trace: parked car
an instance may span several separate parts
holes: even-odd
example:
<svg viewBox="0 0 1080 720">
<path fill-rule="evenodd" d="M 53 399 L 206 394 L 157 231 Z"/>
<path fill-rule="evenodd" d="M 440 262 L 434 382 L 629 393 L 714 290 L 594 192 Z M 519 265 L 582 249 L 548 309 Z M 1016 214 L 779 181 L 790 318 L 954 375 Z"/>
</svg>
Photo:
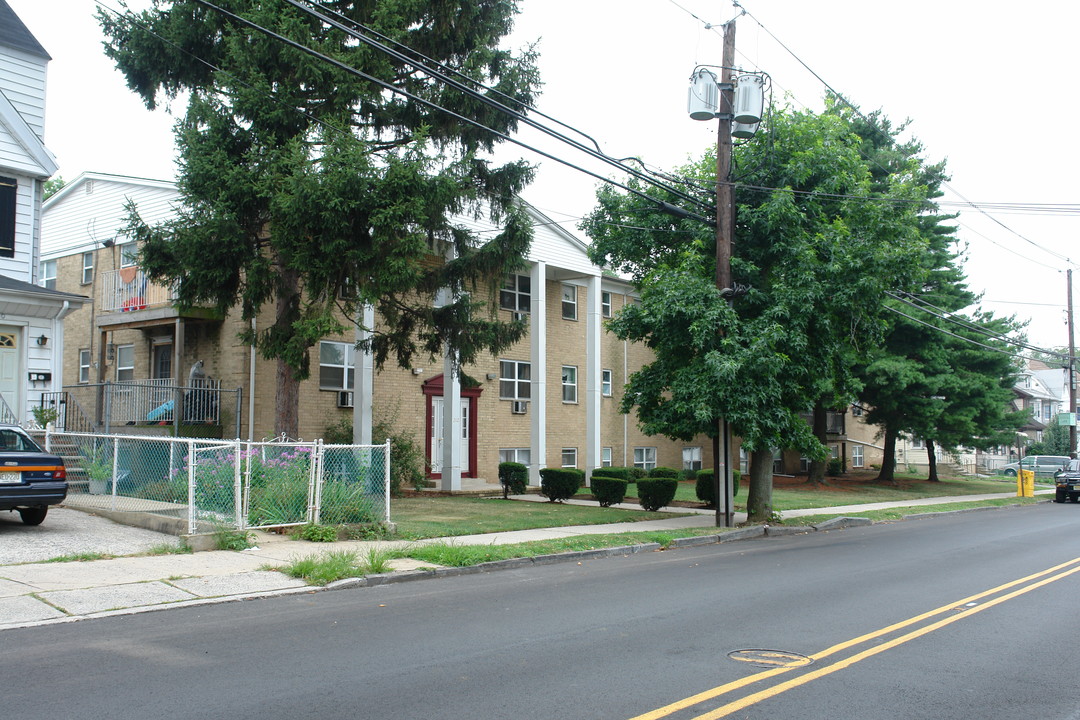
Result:
<svg viewBox="0 0 1080 720">
<path fill-rule="evenodd" d="M 1016 477 L 1018 469 L 1033 470 L 1036 476 L 1052 476 L 1069 464 L 1070 460 L 1068 456 L 1034 455 L 1030 455 L 1021 459 L 1019 463 L 1006 464 L 1002 469 L 1006 476 Z"/>
<path fill-rule="evenodd" d="M 1055 473 L 1055 482 L 1056 488 L 1054 501 L 1058 503 L 1062 503 L 1070 500 L 1076 503 L 1080 498 L 1080 460 L 1074 459 L 1069 461 L 1068 465 L 1063 469 Z"/>
<path fill-rule="evenodd" d="M 18 511 L 24 524 L 39 525 L 46 517 L 49 506 L 62 502 L 66 497 L 68 490 L 66 469 L 61 457 L 46 452 L 17 425 L 0 425 L 0 510 Z"/>
</svg>

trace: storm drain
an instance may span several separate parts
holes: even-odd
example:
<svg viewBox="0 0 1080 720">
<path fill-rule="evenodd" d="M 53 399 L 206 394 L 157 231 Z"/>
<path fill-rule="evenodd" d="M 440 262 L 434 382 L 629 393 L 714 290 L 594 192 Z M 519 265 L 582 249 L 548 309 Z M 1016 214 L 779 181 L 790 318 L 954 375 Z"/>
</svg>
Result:
<svg viewBox="0 0 1080 720">
<path fill-rule="evenodd" d="M 784 651 L 764 649 L 741 649 L 727 653 L 730 659 L 763 668 L 791 668 L 807 666 L 813 662 L 812 658 L 796 653 Z"/>
</svg>

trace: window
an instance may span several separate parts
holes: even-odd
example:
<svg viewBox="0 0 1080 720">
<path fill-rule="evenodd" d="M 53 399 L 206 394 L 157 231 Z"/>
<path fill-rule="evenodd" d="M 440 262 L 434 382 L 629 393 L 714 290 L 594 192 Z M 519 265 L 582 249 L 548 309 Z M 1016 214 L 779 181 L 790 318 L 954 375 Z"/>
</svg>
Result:
<svg viewBox="0 0 1080 720">
<path fill-rule="evenodd" d="M 355 357 L 354 348 L 351 343 L 323 341 L 320 345 L 320 352 L 319 385 L 321 389 L 340 391 L 352 389 L 354 385 Z"/>
<path fill-rule="evenodd" d="M 80 349 L 78 355 L 79 368 L 78 375 L 78 383 L 89 383 L 90 379 L 91 361 L 91 353 L 90 349 Z"/>
<path fill-rule="evenodd" d="M 531 363 L 511 360 L 500 360 L 500 399 L 515 400 L 529 400 L 531 396 Z"/>
<path fill-rule="evenodd" d="M 16 229 L 17 191 L 17 180 L 12 178 L 0 177 L 0 257 L 14 257 Z"/>
<path fill-rule="evenodd" d="M 119 382 L 134 380 L 135 362 L 135 353 L 133 345 L 123 345 L 116 348 L 116 380 Z"/>
<path fill-rule="evenodd" d="M 602 447 L 601 464 L 602 467 L 612 467 L 612 447 Z"/>
<path fill-rule="evenodd" d="M 702 447 L 684 447 L 682 450 L 682 461 L 684 470 L 692 470 L 696 471 L 702 469 Z"/>
<path fill-rule="evenodd" d="M 562 399 L 564 403 L 577 403 L 577 370 L 576 366 L 562 366 Z"/>
<path fill-rule="evenodd" d="M 739 466 L 740 472 L 744 475 L 748 473 L 749 463 L 749 455 L 746 449 L 740 447 L 739 452 Z"/>
<path fill-rule="evenodd" d="M 93 281 L 94 269 L 94 256 L 93 252 L 87 252 L 82 254 L 82 273 L 81 284 L 89 284 Z"/>
<path fill-rule="evenodd" d="M 120 257 L 120 268 L 136 266 L 137 262 L 138 247 L 136 242 L 132 241 L 117 245 Z"/>
<path fill-rule="evenodd" d="M 516 312 L 528 313 L 531 309 L 531 280 L 528 275 L 508 275 L 500 293 L 500 308 Z"/>
<path fill-rule="evenodd" d="M 602 372 L 601 387 L 603 396 L 611 397 L 612 395 L 613 374 L 611 369 L 603 369 Z"/>
<path fill-rule="evenodd" d="M 577 468 L 577 448 L 562 448 L 561 455 L 562 459 L 561 461 L 562 465 L 561 466 L 565 468 Z"/>
<path fill-rule="evenodd" d="M 912 449 L 926 449 L 925 442 L 923 438 L 917 437 L 912 437 L 911 440 L 911 445 Z"/>
<path fill-rule="evenodd" d="M 526 465 L 530 465 L 530 448 L 505 448 L 499 450 L 499 462 L 514 462 Z"/>
<path fill-rule="evenodd" d="M 852 446 L 851 457 L 852 468 L 860 468 L 864 467 L 864 448 L 858 445 Z"/>
<path fill-rule="evenodd" d="M 601 308 L 603 317 L 608 318 L 612 317 L 612 297 L 610 292 L 601 292 Z"/>
<path fill-rule="evenodd" d="M 783 452 L 778 449 L 774 449 L 773 454 L 773 474 L 784 473 Z"/>
<path fill-rule="evenodd" d="M 656 447 L 634 447 L 634 466 L 649 471 L 656 467 Z"/>
<path fill-rule="evenodd" d="M 56 286 L 57 260 L 50 260 L 40 262 L 39 281 L 40 286 L 50 290 L 55 290 Z"/>
<path fill-rule="evenodd" d="M 564 285 L 562 287 L 562 319 L 577 320 L 577 287 L 572 285 Z"/>
</svg>

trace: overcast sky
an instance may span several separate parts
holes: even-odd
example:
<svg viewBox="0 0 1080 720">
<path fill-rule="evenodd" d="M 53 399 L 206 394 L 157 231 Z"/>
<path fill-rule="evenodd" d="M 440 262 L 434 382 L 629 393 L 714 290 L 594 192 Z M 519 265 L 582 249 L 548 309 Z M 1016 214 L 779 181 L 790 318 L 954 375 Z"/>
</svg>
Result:
<svg viewBox="0 0 1080 720">
<path fill-rule="evenodd" d="M 819 109 L 826 89 L 813 73 L 866 111 L 882 108 L 895 123 L 910 118 L 909 134 L 924 142 L 927 161 L 948 160 L 952 191 L 974 203 L 1077 204 L 1080 153 L 1075 131 L 1080 102 L 1076 91 L 1077 51 L 1073 36 L 1080 23 L 1080 2 L 1051 0 L 1026 6 L 994 0 L 914 0 L 890 4 L 852 0 L 743 0 L 747 13 L 736 22 L 737 64 L 771 75 L 775 102 Z M 722 24 L 739 12 L 728 0 L 523 0 L 512 46 L 538 41 L 544 89 L 539 109 L 594 136 L 610 156 L 637 156 L 666 169 L 700 155 L 715 139 L 715 123 L 694 122 L 686 116 L 686 88 L 695 64 L 720 64 Z M 68 181 L 86 170 L 162 179 L 174 177 L 172 118 L 164 112 L 148 113 L 101 52 L 101 33 L 93 19 L 95 0 L 6 0 L 50 54 L 46 139 Z M 1066 269 L 1080 257 L 1073 249 L 1080 230 L 1077 213 L 979 211 L 948 204 L 962 214 L 960 236 L 966 246 L 966 267 L 972 289 L 984 293 L 984 308 L 1031 319 L 1028 336 L 1037 346 L 1065 346 Z M 575 232 L 576 219 L 591 209 L 597 180 L 515 149 L 541 165 L 540 176 L 524 197 Z M 607 177 L 613 172 L 563 147 L 542 147 Z M 962 200 L 951 192 L 943 200 L 950 203 Z M 131 0 L 134 7 L 146 7 L 146 0 Z M 107 7 L 118 7 L 116 0 L 101 0 Z"/>
</svg>

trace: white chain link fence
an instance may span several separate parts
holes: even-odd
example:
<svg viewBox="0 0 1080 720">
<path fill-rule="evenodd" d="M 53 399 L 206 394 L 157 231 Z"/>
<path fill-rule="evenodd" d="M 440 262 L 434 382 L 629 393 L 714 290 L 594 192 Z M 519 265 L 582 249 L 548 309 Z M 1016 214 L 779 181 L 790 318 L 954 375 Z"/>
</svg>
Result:
<svg viewBox="0 0 1080 720">
<path fill-rule="evenodd" d="M 328 445 L 319 440 L 308 442 L 281 439 L 257 442 L 48 431 L 45 440 L 47 450 L 64 456 L 68 469 L 69 491 L 68 504 L 118 513 L 143 513 L 185 520 L 188 534 L 214 529 L 273 528 L 315 523 L 332 525 L 386 523 L 390 521 L 390 445 Z"/>
</svg>

